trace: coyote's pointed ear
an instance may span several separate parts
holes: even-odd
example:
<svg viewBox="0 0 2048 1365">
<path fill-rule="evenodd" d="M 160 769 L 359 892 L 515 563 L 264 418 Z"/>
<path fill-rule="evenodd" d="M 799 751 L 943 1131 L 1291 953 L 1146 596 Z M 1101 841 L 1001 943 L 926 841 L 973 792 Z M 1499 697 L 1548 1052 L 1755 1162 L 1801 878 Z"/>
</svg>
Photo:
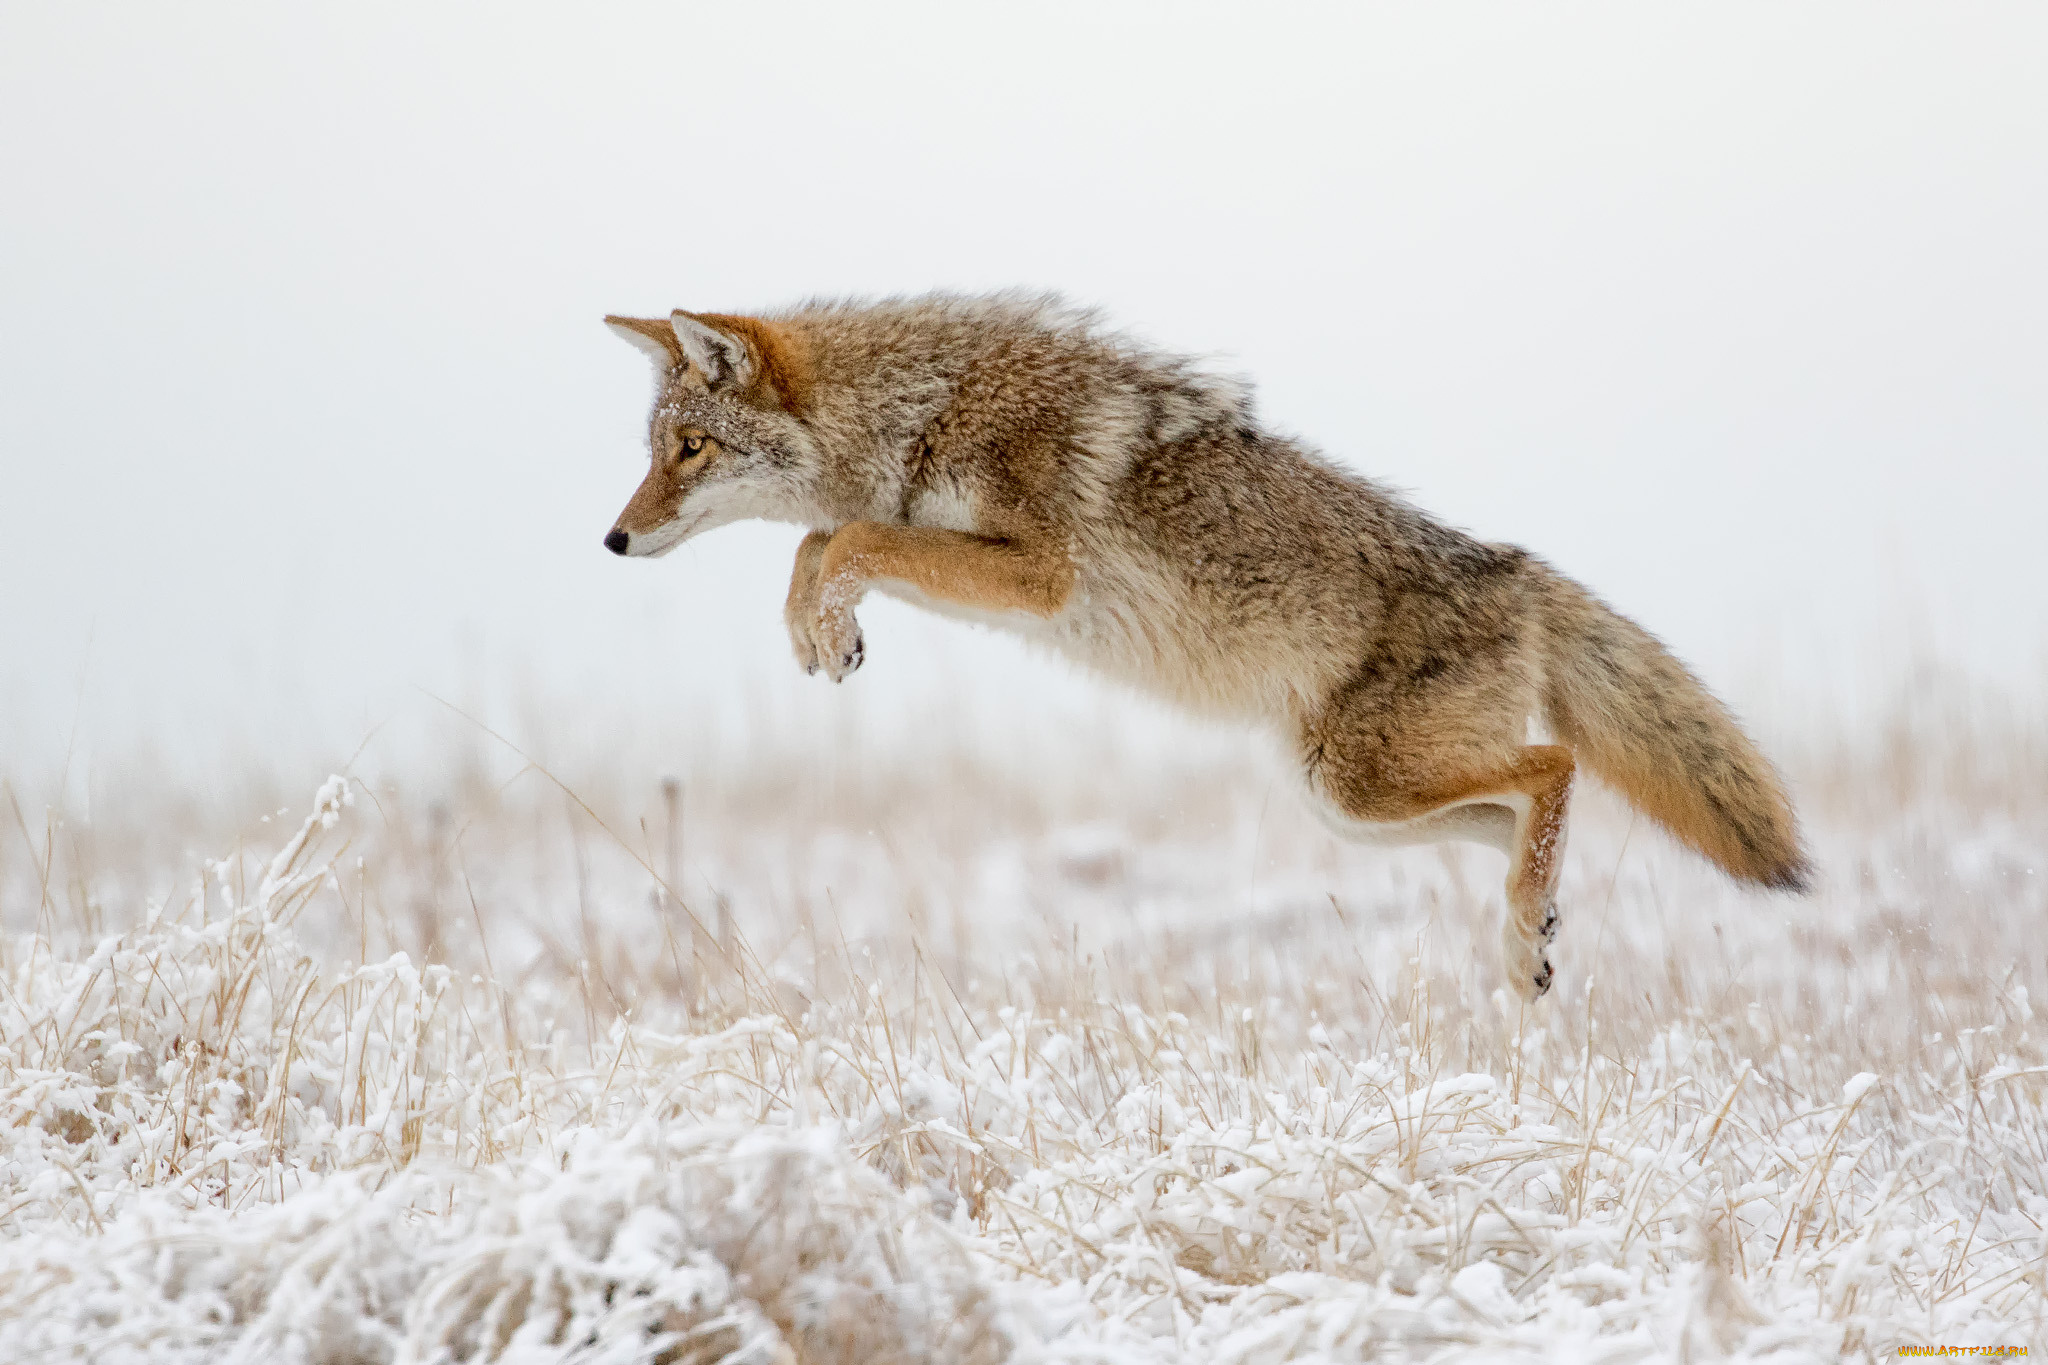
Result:
<svg viewBox="0 0 2048 1365">
<path fill-rule="evenodd" d="M 665 373 L 683 365 L 684 356 L 670 324 L 661 319 L 644 319 L 607 315 L 604 322 L 619 336 L 647 355 L 661 372 Z"/>
<path fill-rule="evenodd" d="M 753 377 L 754 361 L 746 343 L 740 337 L 716 327 L 694 315 L 678 310 L 669 319 L 673 334 L 687 360 L 704 374 L 710 388 L 746 388 Z"/>
</svg>

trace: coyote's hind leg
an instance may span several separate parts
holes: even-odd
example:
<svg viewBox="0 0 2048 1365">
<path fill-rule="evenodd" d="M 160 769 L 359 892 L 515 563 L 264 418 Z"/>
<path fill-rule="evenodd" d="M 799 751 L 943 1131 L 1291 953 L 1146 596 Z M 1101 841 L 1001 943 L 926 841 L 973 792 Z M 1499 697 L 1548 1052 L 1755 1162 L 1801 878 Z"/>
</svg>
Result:
<svg viewBox="0 0 2048 1365">
<path fill-rule="evenodd" d="M 1571 752 L 1560 745 L 1525 747 L 1506 777 L 1519 797 L 1518 822 L 1506 885 L 1508 912 L 1502 941 L 1512 980 L 1533 982 L 1533 992 L 1523 987 L 1531 999 L 1548 990 L 1553 974 L 1546 952 L 1557 931 L 1556 889 L 1562 858 L 1565 821 L 1575 769 Z"/>
<path fill-rule="evenodd" d="M 1395 747 L 1396 733 L 1382 727 L 1326 727 L 1314 736 L 1308 753 L 1311 784 L 1335 809 L 1348 833 L 1372 841 L 1406 843 L 1460 838 L 1493 844 L 1509 856 L 1503 949 L 1510 980 L 1527 1000 L 1547 992 L 1555 975 L 1546 951 L 1557 930 L 1556 890 L 1574 763 L 1569 749 L 1555 745 L 1517 746 L 1498 758 L 1476 746 L 1459 751 L 1439 743 L 1408 752 Z"/>
</svg>

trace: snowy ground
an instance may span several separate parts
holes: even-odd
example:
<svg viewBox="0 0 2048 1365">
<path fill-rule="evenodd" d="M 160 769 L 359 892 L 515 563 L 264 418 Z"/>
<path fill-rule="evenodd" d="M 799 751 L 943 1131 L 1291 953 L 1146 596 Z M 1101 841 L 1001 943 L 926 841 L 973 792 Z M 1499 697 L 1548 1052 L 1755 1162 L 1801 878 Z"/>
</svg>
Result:
<svg viewBox="0 0 2048 1365">
<path fill-rule="evenodd" d="M 337 780 L 281 818 L 241 826 L 175 808 L 62 823 L 16 801 L 0 881 L 0 1358 L 42 1361 L 728 1361 L 1841 1360 L 1927 1345 L 2043 1345 L 2048 1213 L 2048 757 L 2035 734 L 1921 718 L 1794 761 L 1827 884 L 1812 902 L 1740 895 L 1595 792 L 1582 800 L 1567 865 L 1559 989 L 1528 1012 L 1497 987 L 1498 859 L 1480 852 L 1391 854 L 1332 843 L 1269 765 L 1236 740 L 1102 731 L 1016 737 L 1009 761 L 902 762 L 721 757 L 674 789 L 523 770 L 501 752 L 432 772 Z"/>
</svg>

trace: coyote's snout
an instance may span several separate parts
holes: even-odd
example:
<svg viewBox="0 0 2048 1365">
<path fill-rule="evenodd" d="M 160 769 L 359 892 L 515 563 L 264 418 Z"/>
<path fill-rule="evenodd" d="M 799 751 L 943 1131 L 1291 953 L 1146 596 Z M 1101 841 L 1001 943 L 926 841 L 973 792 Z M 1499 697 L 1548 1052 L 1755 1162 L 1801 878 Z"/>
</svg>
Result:
<svg viewBox="0 0 2048 1365">
<path fill-rule="evenodd" d="M 1509 856 L 1504 952 L 1513 983 L 1530 998 L 1550 988 L 1557 877 L 1571 784 L 1581 763 L 1730 875 L 1768 888 L 1802 890 L 1809 875 L 1788 797 L 1771 767 L 1720 703 L 1650 635 L 1523 550 L 1478 542 L 1257 423 L 1245 387 L 1112 333 L 1053 299 L 1009 296 L 812 305 L 763 317 L 676 312 L 666 319 L 607 318 L 657 366 L 648 474 L 603 541 L 618 555 L 656 556 L 704 530 L 749 516 L 805 525 L 784 613 L 799 663 L 840 681 L 865 657 L 855 609 L 870 588 L 1021 632 L 1093 668 L 1198 711 L 1270 723 L 1293 738 L 1307 787 L 1342 834 L 1378 842 L 1479 840 Z M 1527 744 L 1530 717 L 1545 720 L 1557 743 Z"/>
</svg>

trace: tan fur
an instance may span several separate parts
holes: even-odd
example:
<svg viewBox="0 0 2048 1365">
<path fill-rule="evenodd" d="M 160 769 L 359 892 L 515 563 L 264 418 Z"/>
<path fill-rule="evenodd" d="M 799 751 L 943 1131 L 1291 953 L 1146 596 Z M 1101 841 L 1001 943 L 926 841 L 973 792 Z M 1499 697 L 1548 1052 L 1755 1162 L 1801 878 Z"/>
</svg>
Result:
<svg viewBox="0 0 2048 1365">
<path fill-rule="evenodd" d="M 1016 611 L 1048 619 L 1058 614 L 1072 586 L 1072 568 L 1054 545 L 1029 536 L 993 537 L 930 527 L 901 527 L 859 520 L 824 538 L 815 531 L 800 549 L 792 580 L 787 615 L 799 661 L 810 673 L 827 666 L 842 676 L 858 667 L 865 649 L 853 610 L 870 586 L 883 585 L 912 592 L 927 600 L 990 612 Z"/>
<path fill-rule="evenodd" d="M 1733 875 L 1769 886 L 1797 887 L 1806 876 L 1790 806 L 1773 771 L 1724 710 L 1653 639 L 1521 549 L 1477 542 L 1257 423 L 1244 386 L 1139 344 L 1048 298 L 1009 295 L 807 305 L 771 316 L 679 315 L 714 377 L 662 341 L 648 477 L 617 525 L 623 554 L 659 554 L 702 530 L 747 516 L 811 527 L 797 552 L 785 613 L 799 663 L 842 680 L 865 656 L 855 610 L 869 588 L 1008 628 L 1081 663 L 1191 709 L 1269 726 L 1294 743 L 1318 806 L 1344 834 L 1385 843 L 1460 837 L 1492 844 L 1510 856 L 1505 952 L 1517 988 L 1532 996 L 1549 987 L 1558 861 L 1576 758 Z M 1561 743 L 1527 744 L 1530 717 L 1545 718 Z M 679 459 L 683 438 L 704 435 L 707 457 Z"/>
</svg>

